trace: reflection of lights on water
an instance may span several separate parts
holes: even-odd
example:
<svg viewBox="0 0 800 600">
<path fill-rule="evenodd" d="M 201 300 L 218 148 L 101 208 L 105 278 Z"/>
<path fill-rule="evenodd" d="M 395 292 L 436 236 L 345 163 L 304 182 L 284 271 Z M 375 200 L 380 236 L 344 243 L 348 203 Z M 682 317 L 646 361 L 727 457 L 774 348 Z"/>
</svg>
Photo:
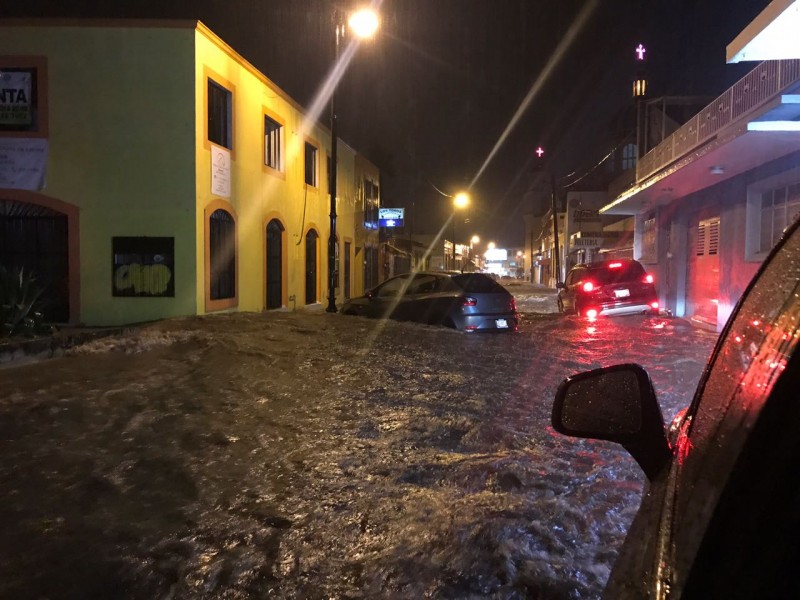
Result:
<svg viewBox="0 0 800 600">
<path fill-rule="evenodd" d="M 591 321 L 597 320 L 596 319 L 598 315 L 598 311 L 595 309 L 590 309 L 586 311 L 586 317 Z"/>
<path fill-rule="evenodd" d="M 591 334 L 595 334 L 597 332 L 597 328 L 594 326 L 591 326 L 587 327 L 587 333 Z"/>
<path fill-rule="evenodd" d="M 660 321 L 653 324 L 653 328 L 656 329 L 662 329 L 666 327 L 666 323 L 664 321 Z"/>
<path fill-rule="evenodd" d="M 761 324 L 759 320 L 754 320 L 753 322 L 752 320 L 752 325 L 756 327 L 757 327 Z"/>
<path fill-rule="evenodd" d="M 742 339 L 742 337 L 738 335 L 735 336 L 735 340 L 737 343 L 741 343 Z"/>
</svg>

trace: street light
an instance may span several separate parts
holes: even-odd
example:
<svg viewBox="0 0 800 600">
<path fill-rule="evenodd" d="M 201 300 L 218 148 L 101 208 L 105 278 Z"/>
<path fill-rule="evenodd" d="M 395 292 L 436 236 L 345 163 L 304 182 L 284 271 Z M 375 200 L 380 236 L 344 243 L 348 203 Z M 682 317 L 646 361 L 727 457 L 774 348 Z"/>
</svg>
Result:
<svg viewBox="0 0 800 600">
<path fill-rule="evenodd" d="M 452 239 L 453 249 L 453 270 L 456 270 L 456 243 L 455 239 L 456 233 L 456 210 L 466 208 L 470 202 L 470 196 L 465 192 L 460 192 L 455 195 L 453 202 L 452 232 L 453 241 Z"/>
<path fill-rule="evenodd" d="M 337 248 L 336 221 L 337 217 L 336 208 L 337 186 L 337 142 L 336 87 L 335 83 L 331 92 L 330 105 L 331 160 L 329 190 L 330 196 L 330 233 L 328 251 L 328 305 L 326 311 L 336 313 L 336 262 Z M 351 14 L 348 23 L 355 36 L 361 39 L 371 38 L 378 29 L 379 23 L 377 12 L 365 7 Z M 337 9 L 334 14 L 335 41 L 334 54 L 334 68 L 338 68 L 340 40 L 345 34 L 345 25 L 340 19 L 341 15 Z"/>
</svg>

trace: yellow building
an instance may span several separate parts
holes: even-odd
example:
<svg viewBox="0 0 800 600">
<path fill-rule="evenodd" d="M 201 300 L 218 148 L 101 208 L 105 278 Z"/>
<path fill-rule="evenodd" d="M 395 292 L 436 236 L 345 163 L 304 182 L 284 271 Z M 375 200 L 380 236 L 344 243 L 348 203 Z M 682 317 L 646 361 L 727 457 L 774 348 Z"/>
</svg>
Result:
<svg viewBox="0 0 800 600">
<path fill-rule="evenodd" d="M 0 264 L 30 268 L 49 286 L 51 320 L 92 325 L 115 325 L 225 310 L 253 311 L 327 304 L 328 275 L 330 131 L 319 123 L 328 115 L 311 115 L 200 22 L 84 21 L 28 21 L 0 20 L 0 176 Z M 379 176 L 377 167 L 340 141 L 338 154 L 337 221 L 337 302 L 363 292 L 365 284 L 377 283 Z"/>
</svg>

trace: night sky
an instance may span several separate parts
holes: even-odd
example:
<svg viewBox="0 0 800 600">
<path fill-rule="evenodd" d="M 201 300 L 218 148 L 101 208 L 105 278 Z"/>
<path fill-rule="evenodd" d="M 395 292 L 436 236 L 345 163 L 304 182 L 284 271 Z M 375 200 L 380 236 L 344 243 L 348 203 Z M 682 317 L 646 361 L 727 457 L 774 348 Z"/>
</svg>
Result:
<svg viewBox="0 0 800 600">
<path fill-rule="evenodd" d="M 415 233 L 434 233 L 452 211 L 448 195 L 469 187 L 473 201 L 467 226 L 459 222 L 459 231 L 508 246 L 522 246 L 522 213 L 541 212 L 541 208 L 523 205 L 522 198 L 534 169 L 551 170 L 556 177 L 588 171 L 615 146 L 622 133 L 617 125 L 621 113 L 632 104 L 631 87 L 636 68 L 633 50 L 640 42 L 647 47 L 647 73 L 650 96 L 718 95 L 754 66 L 725 64 L 725 47 L 768 4 L 770 0 L 384 0 L 381 7 L 382 27 L 377 39 L 362 45 L 338 89 L 339 137 L 381 167 L 383 205 L 406 207 Z M 310 105 L 333 60 L 332 0 L 225 0 L 157 1 L 24 0 L 2 3 L 0 17 L 118 17 L 199 19 L 306 108 Z M 497 152 L 494 147 L 533 86 L 537 91 Z M 539 145 L 547 151 L 541 160 L 533 153 Z"/>
</svg>

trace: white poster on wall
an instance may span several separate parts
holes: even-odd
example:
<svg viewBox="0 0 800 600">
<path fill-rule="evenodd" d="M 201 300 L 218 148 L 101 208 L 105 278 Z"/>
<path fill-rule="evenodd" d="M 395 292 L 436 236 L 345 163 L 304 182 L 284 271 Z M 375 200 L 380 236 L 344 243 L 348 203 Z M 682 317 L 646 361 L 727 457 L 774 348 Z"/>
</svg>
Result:
<svg viewBox="0 0 800 600">
<path fill-rule="evenodd" d="M 231 192 L 230 151 L 222 147 L 211 145 L 211 194 L 226 198 L 230 198 Z"/>
<path fill-rule="evenodd" d="M 45 183 L 48 152 L 48 140 L 41 138 L 26 138 L 0 137 L 0 188 L 31 190 L 40 190 L 45 187 Z"/>
</svg>

